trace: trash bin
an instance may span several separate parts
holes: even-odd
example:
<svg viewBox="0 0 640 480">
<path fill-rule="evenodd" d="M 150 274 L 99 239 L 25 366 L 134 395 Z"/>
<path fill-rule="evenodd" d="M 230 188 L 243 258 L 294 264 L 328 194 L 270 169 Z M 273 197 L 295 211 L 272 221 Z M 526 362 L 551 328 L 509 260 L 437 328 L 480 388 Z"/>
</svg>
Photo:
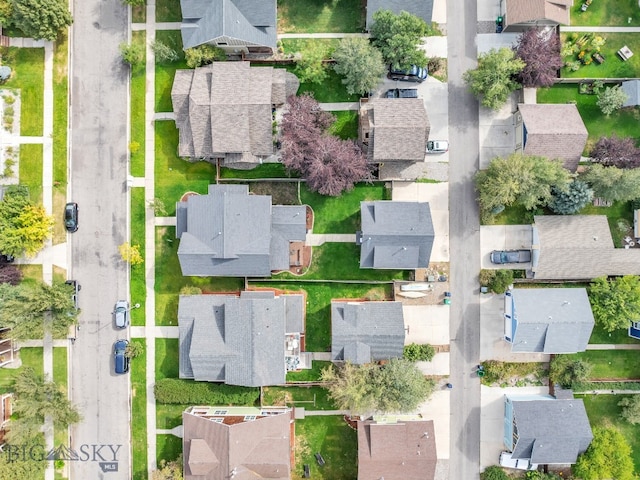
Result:
<svg viewBox="0 0 640 480">
<path fill-rule="evenodd" d="M 450 305 L 451 303 L 451 302 L 450 298 L 445 298 L 444 300 L 444 304 L 446 305 Z"/>
<path fill-rule="evenodd" d="M 478 369 L 477 372 L 477 376 L 480 377 L 484 377 L 485 375 L 485 370 L 483 369 Z"/>
</svg>

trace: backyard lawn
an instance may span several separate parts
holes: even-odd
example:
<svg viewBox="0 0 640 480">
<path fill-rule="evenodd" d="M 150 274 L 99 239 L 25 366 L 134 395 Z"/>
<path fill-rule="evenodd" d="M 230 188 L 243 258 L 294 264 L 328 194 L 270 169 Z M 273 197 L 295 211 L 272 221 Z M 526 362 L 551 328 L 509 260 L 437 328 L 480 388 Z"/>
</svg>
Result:
<svg viewBox="0 0 640 480">
<path fill-rule="evenodd" d="M 148 476 L 147 467 L 147 438 L 146 409 L 147 405 L 146 392 L 146 353 L 143 347 L 143 352 L 131 362 L 131 385 L 132 407 L 132 417 L 131 432 L 133 455 L 132 461 L 133 477 L 134 480 L 146 480 Z M 132 339 L 131 341 L 139 344 L 144 347 L 144 340 L 140 339 Z"/>
<path fill-rule="evenodd" d="M 340 102 L 358 102 L 360 95 L 351 95 L 347 93 L 346 88 L 342 82 L 342 77 L 336 73 L 333 69 L 327 67 L 327 78 L 320 83 L 304 82 L 300 84 L 297 95 L 300 95 L 306 92 L 311 92 L 316 100 L 321 103 Z M 294 73 L 294 66 L 289 66 L 286 68 Z"/>
<path fill-rule="evenodd" d="M 617 248 L 622 248 L 624 243 L 623 240 L 633 226 L 633 210 L 631 202 L 616 202 L 610 207 L 599 207 L 589 204 L 578 213 L 585 215 L 607 215 L 608 221 L 614 244 Z"/>
<path fill-rule="evenodd" d="M 137 148 L 130 148 L 130 156 L 131 164 L 130 168 L 131 174 L 135 177 L 143 177 L 145 173 L 145 99 L 146 73 L 145 61 L 131 67 L 130 105 L 131 127 L 131 132 L 130 145 L 137 145 Z M 144 31 L 132 31 L 132 44 L 136 44 L 145 45 L 146 37 Z M 146 58 L 146 49 L 144 49 L 145 55 Z"/>
<path fill-rule="evenodd" d="M 302 184 L 301 189 L 301 199 L 303 204 L 310 205 L 314 212 L 314 220 L 313 233 L 330 233 L 335 234 L 346 233 L 353 234 L 360 229 L 360 201 L 391 200 L 391 192 L 385 188 L 384 183 L 379 182 L 372 184 L 357 184 L 354 189 L 337 197 L 324 196 L 310 191 Z"/>
<path fill-rule="evenodd" d="M 335 410 L 336 406 L 328 396 L 328 390 L 319 386 L 298 386 L 280 387 L 273 386 L 271 387 L 263 387 L 262 398 L 262 406 L 294 406 L 303 407 L 307 410 Z"/>
<path fill-rule="evenodd" d="M 640 26 L 640 11 L 637 0 L 601 0 L 593 1 L 585 12 L 581 12 L 581 7 L 584 2 L 580 0 L 574 2 L 571 12 L 571 26 Z"/>
<path fill-rule="evenodd" d="M 298 371 L 287 372 L 286 378 L 287 382 L 312 382 L 320 380 L 320 375 L 323 369 L 333 364 L 329 361 L 325 361 L 313 360 L 312 363 L 312 368 Z"/>
<path fill-rule="evenodd" d="M 186 192 L 193 191 L 203 194 L 207 192 L 209 184 L 215 183 L 215 168 L 211 163 L 203 161 L 192 163 L 178 157 L 177 153 L 178 141 L 178 132 L 173 121 L 157 121 L 155 125 L 155 152 L 156 156 L 155 167 L 155 194 L 166 206 L 168 216 L 175 215 L 175 205 Z"/>
<path fill-rule="evenodd" d="M 358 136 L 358 112 L 352 110 L 350 111 L 334 111 L 330 112 L 336 117 L 335 123 L 331 126 L 330 131 L 333 134 L 343 139 L 348 139 L 357 140 Z"/>
<path fill-rule="evenodd" d="M 340 39 L 316 39 L 305 38 L 301 39 L 284 39 L 280 40 L 283 50 L 285 54 L 294 54 L 303 51 L 310 45 L 316 45 L 316 49 L 318 45 L 322 46 L 327 52 L 326 58 L 330 58 L 333 52 L 340 42 Z"/>
<path fill-rule="evenodd" d="M 2 88 L 20 89 L 21 112 L 20 117 L 20 135 L 27 136 L 41 136 L 43 131 L 44 82 L 44 48 L 27 48 L 5 47 L 0 50 L 2 58 L 2 64 L 11 67 L 13 71 L 11 78 L 4 84 Z"/>
<path fill-rule="evenodd" d="M 145 254 L 145 189 L 140 187 L 131 188 L 131 245 L 138 245 L 141 256 L 144 258 Z M 146 295 L 145 272 L 145 264 L 131 266 L 130 291 L 131 300 L 133 304 L 139 304 L 140 308 L 135 308 L 131 310 L 131 318 L 132 324 L 141 326 L 145 324 L 146 312 L 145 307 Z"/>
<path fill-rule="evenodd" d="M 580 353 L 569 355 L 570 358 L 576 358 L 584 360 L 590 363 L 593 367 L 591 375 L 591 379 L 631 379 L 635 380 L 640 379 L 640 362 L 638 362 L 638 352 L 633 350 L 591 350 Z"/>
<path fill-rule="evenodd" d="M 330 480 L 348 480 L 357 478 L 357 432 L 346 423 L 342 416 L 312 416 L 301 420 L 297 420 L 295 426 L 296 439 L 295 454 L 295 468 L 292 474 L 292 479 L 303 479 L 303 467 L 305 463 L 310 466 L 311 478 Z M 317 452 L 321 453 L 326 463 L 323 467 L 319 467 L 313 455 Z"/>
<path fill-rule="evenodd" d="M 631 446 L 632 450 L 632 456 L 634 463 L 636 472 L 640 471 L 640 425 L 634 425 L 620 418 L 622 408 L 617 405 L 625 395 L 576 395 L 577 398 L 583 398 L 584 403 L 591 426 L 606 426 L 604 427 L 614 426 L 619 429 Z"/>
<path fill-rule="evenodd" d="M 285 167 L 280 163 L 267 163 L 256 166 L 258 167 L 249 170 L 240 170 L 223 167 L 220 170 L 220 178 L 225 179 L 233 178 L 244 179 L 280 178 L 290 178 L 291 176 L 287 174 Z"/>
<path fill-rule="evenodd" d="M 277 0 L 278 22 L 278 33 L 347 33 L 362 32 L 365 25 L 365 13 L 362 2 L 358 0 L 307 0 L 303 2 L 299 0 Z"/>
<path fill-rule="evenodd" d="M 598 35 L 605 39 L 605 43 L 601 48 L 599 52 L 605 59 L 604 63 L 600 64 L 594 61 L 587 65 L 583 65 L 576 71 L 572 72 L 568 68 L 562 67 L 561 76 L 565 78 L 635 78 L 640 77 L 640 37 L 635 33 L 600 33 Z M 626 44 L 635 54 L 625 62 L 617 55 L 617 51 Z M 567 34 L 561 34 L 561 39 L 564 44 L 572 38 L 580 39 L 585 33 L 572 32 Z M 609 9 L 616 10 L 614 7 Z M 592 3 L 595 5 L 598 1 Z M 586 55 L 590 55 L 589 51 Z"/>
<path fill-rule="evenodd" d="M 186 277 L 182 275 L 177 254 L 179 242 L 175 237 L 175 227 L 162 227 L 156 229 L 156 281 L 155 285 L 156 299 L 156 325 L 177 325 L 178 297 L 182 288 L 186 286 L 195 286 L 208 293 L 217 292 L 238 292 L 242 287 L 243 283 L 242 279 L 223 277 Z"/>
<path fill-rule="evenodd" d="M 155 112 L 169 112 L 173 111 L 171 99 L 171 91 L 176 69 L 188 69 L 184 57 L 184 52 L 182 48 L 182 42 L 180 30 L 158 30 L 156 33 L 156 40 L 165 44 L 174 49 L 179 56 L 179 61 L 168 64 L 161 64 L 156 62 L 155 75 Z M 177 1 L 175 0 L 165 0 L 168 1 Z"/>
<path fill-rule="evenodd" d="M 619 329 L 610 333 L 604 330 L 600 325 L 596 323 L 589 341 L 590 344 L 640 344 L 639 340 L 629 337 L 627 329 Z"/>
<path fill-rule="evenodd" d="M 155 354 L 156 376 L 156 381 L 166 378 L 179 378 L 179 338 L 156 338 L 156 350 Z M 164 428 L 172 428 L 170 427 L 161 427 Z"/>
</svg>

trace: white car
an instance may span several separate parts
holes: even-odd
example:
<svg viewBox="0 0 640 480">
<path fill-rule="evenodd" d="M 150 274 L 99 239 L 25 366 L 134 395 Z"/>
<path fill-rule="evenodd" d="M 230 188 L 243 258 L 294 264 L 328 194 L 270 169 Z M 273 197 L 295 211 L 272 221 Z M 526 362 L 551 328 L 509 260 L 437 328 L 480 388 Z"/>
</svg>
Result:
<svg viewBox="0 0 640 480">
<path fill-rule="evenodd" d="M 121 329 L 126 328 L 129 324 L 129 303 L 125 300 L 117 300 L 113 313 L 116 327 Z"/>
<path fill-rule="evenodd" d="M 431 154 L 444 153 L 448 151 L 449 147 L 448 141 L 442 140 L 427 141 L 427 146 L 426 153 Z"/>
</svg>

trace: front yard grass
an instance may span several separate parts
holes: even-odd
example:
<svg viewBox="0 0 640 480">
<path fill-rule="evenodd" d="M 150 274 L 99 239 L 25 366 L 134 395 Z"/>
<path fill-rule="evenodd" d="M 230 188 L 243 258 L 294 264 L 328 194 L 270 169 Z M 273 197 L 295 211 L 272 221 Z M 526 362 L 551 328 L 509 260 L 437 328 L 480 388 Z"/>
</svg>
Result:
<svg viewBox="0 0 640 480">
<path fill-rule="evenodd" d="M 131 145 L 137 145 L 137 148 L 130 148 L 130 173 L 135 177 L 143 177 L 145 173 L 145 95 L 146 76 L 145 60 L 131 67 L 130 105 L 131 127 Z M 146 31 L 132 31 L 132 44 L 139 44 L 144 47 L 146 42 Z M 144 59 L 146 57 L 146 48 L 144 48 Z"/>
<path fill-rule="evenodd" d="M 30 348 L 21 348 L 19 354 L 23 365 L 19 368 L 0 368 L 0 393 L 4 393 L 11 392 L 14 379 L 21 374 L 25 367 L 31 367 L 37 374 L 42 375 L 44 371 L 43 358 L 43 349 L 40 347 Z"/>
<path fill-rule="evenodd" d="M 634 425 L 620 418 L 622 407 L 617 406 L 621 399 L 627 397 L 624 395 L 576 395 L 577 398 L 582 398 L 584 402 L 585 407 L 591 426 L 594 427 L 598 426 L 609 427 L 614 426 L 619 429 L 631 446 L 632 450 L 632 456 L 634 463 L 636 472 L 640 471 L 640 425 Z"/>
<path fill-rule="evenodd" d="M 576 358 L 584 360 L 590 363 L 593 367 L 591 375 L 591 379 L 640 379 L 640 362 L 638 362 L 638 352 L 633 350 L 590 350 L 580 353 L 569 355 L 570 358 Z"/>
<path fill-rule="evenodd" d="M 303 464 L 309 464 L 312 478 L 317 479 L 333 480 L 335 479 L 348 480 L 357 478 L 357 432 L 348 425 L 342 416 L 312 416 L 296 422 L 295 468 L 292 474 L 292 479 L 303 479 Z M 316 452 L 321 453 L 326 463 L 323 467 L 318 466 L 314 456 Z"/>
<path fill-rule="evenodd" d="M 215 183 L 216 172 L 214 167 L 211 163 L 203 161 L 192 163 L 177 157 L 178 131 L 173 121 L 157 121 L 155 125 L 155 194 L 165 205 L 169 216 L 175 215 L 175 203 L 180 200 L 181 196 L 188 191 L 193 191 L 203 194 L 207 192 L 209 184 Z"/>
<path fill-rule="evenodd" d="M 600 64 L 594 61 L 589 65 L 582 65 L 577 71 L 573 72 L 564 66 L 561 71 L 561 76 L 565 78 L 636 78 L 640 76 L 640 44 L 640 39 L 636 33 L 599 33 L 606 41 L 599 52 L 605 59 L 604 63 Z M 617 54 L 617 50 L 626 45 L 636 54 L 624 62 Z M 565 33 L 561 35 L 561 41 L 565 44 L 570 34 Z M 579 36 L 586 34 L 579 32 L 574 33 Z M 609 7 L 612 10 L 617 10 L 617 7 L 613 8 Z"/>
<path fill-rule="evenodd" d="M 41 204 L 43 199 L 43 192 L 42 188 L 43 176 L 43 144 L 21 144 L 19 156 L 19 177 L 21 185 L 26 185 L 29 189 L 30 197 L 31 201 L 36 204 Z"/>
<path fill-rule="evenodd" d="M 171 429 L 182 424 L 182 413 L 191 405 L 166 404 L 156 403 L 156 429 Z"/>
<path fill-rule="evenodd" d="M 156 435 L 157 447 L 156 456 L 156 460 L 159 466 L 162 460 L 169 461 L 176 460 L 182 452 L 182 439 L 170 434 L 160 434 Z"/>
<path fill-rule="evenodd" d="M 156 33 L 156 40 L 165 44 L 175 50 L 179 57 L 179 61 L 168 64 L 161 64 L 156 61 L 155 72 L 155 112 L 172 112 L 171 91 L 176 69 L 187 69 L 186 61 L 184 59 L 184 51 L 183 51 L 181 34 L 179 30 L 158 30 Z M 176 0 L 167 0 L 171 2 Z"/>
<path fill-rule="evenodd" d="M 179 0 L 157 0 L 156 5 L 156 22 L 182 22 L 182 15 L 181 8 Z"/>
<path fill-rule="evenodd" d="M 342 139 L 348 139 L 357 140 L 358 136 L 358 112 L 353 110 L 349 111 L 334 111 L 330 112 L 336 117 L 336 120 L 330 129 L 330 133 L 336 135 Z"/>
<path fill-rule="evenodd" d="M 338 197 L 325 196 L 308 190 L 305 185 L 301 185 L 301 203 L 311 206 L 314 212 L 314 220 L 313 233 L 330 233 L 334 234 L 347 233 L 353 234 L 360 229 L 360 201 L 391 200 L 391 193 L 381 181 L 371 184 L 357 184 L 353 190 L 344 193 Z"/>
<path fill-rule="evenodd" d="M 63 388 L 66 392 L 67 386 L 67 347 L 53 347 L 53 380 L 58 386 Z"/>
<path fill-rule="evenodd" d="M 238 292 L 243 286 L 243 279 L 224 277 L 188 277 L 182 275 L 177 254 L 179 242 L 175 237 L 175 227 L 158 227 L 156 231 L 156 281 L 155 285 L 156 299 L 156 325 L 177 325 L 178 296 L 182 288 L 186 286 L 195 286 L 208 293 L 217 292 Z"/>
<path fill-rule="evenodd" d="M 53 95 L 54 95 L 53 115 L 53 199 L 52 212 L 55 218 L 62 218 L 64 206 L 66 202 L 67 172 L 67 138 L 68 116 L 68 33 L 66 31 L 59 35 L 58 39 L 54 44 Z M 53 244 L 59 244 L 66 241 L 66 231 L 62 222 L 54 222 L 53 235 Z"/>
<path fill-rule="evenodd" d="M 303 407 L 307 410 L 335 410 L 336 406 L 330 398 L 328 390 L 319 386 L 274 386 L 270 387 L 263 387 L 262 392 L 262 406 L 294 406 Z"/>
<path fill-rule="evenodd" d="M 44 48 L 27 48 L 5 47 L 0 50 L 3 65 L 11 67 L 13 71 L 11 78 L 4 84 L 4 88 L 20 89 L 21 112 L 20 119 L 20 135 L 27 136 L 41 136 L 43 132 L 44 81 Z"/>
<path fill-rule="evenodd" d="M 145 254 L 145 189 L 141 187 L 131 188 L 131 245 L 138 245 L 140 253 L 144 260 Z M 133 325 L 141 326 L 145 325 L 146 312 L 145 308 L 146 296 L 145 271 L 145 264 L 131 266 L 130 292 L 132 304 L 139 304 L 140 308 L 135 308 L 131 310 L 131 320 Z"/>
<path fill-rule="evenodd" d="M 133 480 L 146 480 L 148 476 L 147 467 L 147 448 L 146 395 L 146 352 L 144 339 L 132 339 L 131 342 L 139 344 L 143 347 L 143 352 L 131 362 L 131 371 L 132 421 L 131 430 L 133 455 L 132 460 Z"/>
<path fill-rule="evenodd" d="M 156 338 L 156 351 L 155 355 L 156 373 L 156 381 L 166 378 L 179 378 L 179 338 Z M 161 427 L 164 428 L 173 428 L 171 427 Z"/>
<path fill-rule="evenodd" d="M 278 0 L 277 4 L 278 18 L 278 33 L 349 33 L 362 32 L 365 26 L 365 13 L 362 2 L 358 0 L 309 0 L 302 2 L 298 0 Z"/>
<path fill-rule="evenodd" d="M 637 0 L 617 0 L 613 1 L 601 0 L 592 2 L 586 11 L 582 13 L 581 8 L 583 1 L 575 1 L 571 12 L 571 26 L 636 26 L 640 25 L 640 13 Z"/>
</svg>

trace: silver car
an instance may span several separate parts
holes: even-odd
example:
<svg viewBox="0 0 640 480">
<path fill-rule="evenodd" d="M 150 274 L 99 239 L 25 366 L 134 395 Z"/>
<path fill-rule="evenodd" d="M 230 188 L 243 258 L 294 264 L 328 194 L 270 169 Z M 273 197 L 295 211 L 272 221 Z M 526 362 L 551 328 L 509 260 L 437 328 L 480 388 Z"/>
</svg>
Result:
<svg viewBox="0 0 640 480">
<path fill-rule="evenodd" d="M 115 319 L 115 323 L 116 327 L 121 329 L 126 328 L 129 324 L 129 303 L 125 300 L 118 300 L 115 305 L 113 314 Z"/>
</svg>

